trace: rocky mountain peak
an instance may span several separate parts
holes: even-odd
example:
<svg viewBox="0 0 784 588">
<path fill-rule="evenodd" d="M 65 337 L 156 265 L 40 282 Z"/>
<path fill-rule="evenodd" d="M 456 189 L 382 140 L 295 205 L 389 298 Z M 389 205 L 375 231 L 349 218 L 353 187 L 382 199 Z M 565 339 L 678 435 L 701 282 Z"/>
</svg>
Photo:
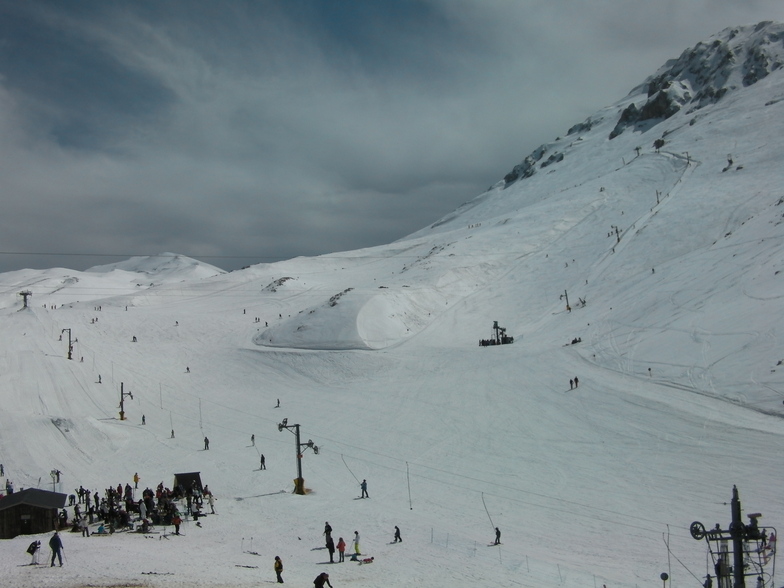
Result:
<svg viewBox="0 0 784 588">
<path fill-rule="evenodd" d="M 631 92 L 630 96 L 640 95 L 642 99 L 630 103 L 622 113 L 617 125 L 610 134 L 611 140 L 630 127 L 638 127 L 642 123 L 649 127 L 657 121 L 666 119 L 685 107 L 691 112 L 717 102 L 729 92 L 752 85 L 784 66 L 784 24 L 767 21 L 755 25 L 727 28 L 710 39 L 684 51 L 677 59 L 668 61 L 662 68 Z"/>
</svg>

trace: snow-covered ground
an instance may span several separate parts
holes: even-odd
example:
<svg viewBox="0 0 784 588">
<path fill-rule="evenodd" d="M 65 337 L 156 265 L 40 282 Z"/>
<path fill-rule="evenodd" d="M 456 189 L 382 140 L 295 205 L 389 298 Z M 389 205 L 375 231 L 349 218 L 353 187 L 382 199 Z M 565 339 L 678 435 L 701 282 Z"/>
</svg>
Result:
<svg viewBox="0 0 784 588">
<path fill-rule="evenodd" d="M 125 534 L 88 538 L 64 533 L 65 567 L 27 566 L 30 535 L 0 542 L 0 578 L 11 587 L 86 586 L 244 587 L 274 582 L 273 559 L 282 557 L 286 583 L 308 587 L 319 572 L 328 571 L 335 587 L 457 586 L 616 587 L 658 586 L 665 571 L 673 586 L 695 586 L 708 571 L 704 544 L 689 537 L 691 521 L 728 526 L 733 485 L 737 485 L 745 512 L 763 512 L 762 525 L 783 527 L 784 355 L 784 248 L 784 77 L 780 68 L 751 86 L 739 85 L 717 102 L 608 138 L 624 108 L 647 100 L 644 86 L 591 118 L 591 122 L 546 146 L 546 154 L 563 154 L 528 178 L 497 185 L 432 226 L 388 246 L 258 266 L 229 273 L 178 255 L 138 259 L 81 273 L 65 269 L 27 270 L 0 274 L 0 462 L 16 487 L 53 488 L 50 470 L 62 470 L 58 491 L 71 493 L 81 485 L 98 492 L 141 475 L 140 487 L 171 486 L 175 472 L 198 471 L 215 494 L 217 515 L 183 525 L 184 536 Z M 373 565 L 329 564 L 322 535 L 325 520 L 349 543 L 357 530 Z M 277 425 L 285 418 L 320 448 L 302 452 L 307 496 L 292 495 L 296 466 L 295 437 Z M 513 345 L 478 347 L 479 340 L 491 338 L 494 320 L 516 339 Z M 127 393 L 125 422 L 118 419 L 121 382 Z M 367 479 L 370 499 L 358 499 L 360 480 Z M 490 546 L 496 525 L 502 530 L 502 546 Z M 402 530 L 403 543 L 391 544 L 395 524 Z M 29 309 L 20 310 L 24 290 L 32 292 Z M 68 329 L 76 343 L 67 360 Z M 260 452 L 266 456 L 267 471 L 258 471 Z M 663 137 L 667 142 L 657 153 L 652 142 Z"/>
</svg>

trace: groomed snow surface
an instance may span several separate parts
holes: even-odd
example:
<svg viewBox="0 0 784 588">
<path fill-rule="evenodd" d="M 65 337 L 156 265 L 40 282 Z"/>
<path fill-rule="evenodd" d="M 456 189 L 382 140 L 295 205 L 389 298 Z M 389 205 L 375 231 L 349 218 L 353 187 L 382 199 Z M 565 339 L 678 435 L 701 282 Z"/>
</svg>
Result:
<svg viewBox="0 0 784 588">
<path fill-rule="evenodd" d="M 81 485 L 98 492 L 141 475 L 140 489 L 172 484 L 174 473 L 198 471 L 217 497 L 216 514 L 183 525 L 184 535 L 123 533 L 90 539 L 65 532 L 65 566 L 28 566 L 30 535 L 0 542 L 0 578 L 11 587 L 244 587 L 274 583 L 273 557 L 282 557 L 286 584 L 307 587 L 320 572 L 329 571 L 333 586 L 454 588 L 483 586 L 593 588 L 659 587 L 665 571 L 673 587 L 697 586 L 710 571 L 704 544 L 689 537 L 690 522 L 729 525 L 732 487 L 737 484 L 745 513 L 763 512 L 760 524 L 784 529 L 784 431 L 782 235 L 784 85 L 780 71 L 693 113 L 683 111 L 645 131 L 630 129 L 608 140 L 623 107 L 646 96 L 634 94 L 597 114 L 593 127 L 552 143 L 565 158 L 510 186 L 500 183 L 431 227 L 384 247 L 264 265 L 229 273 L 172 253 L 79 272 L 63 269 L 17 271 L 0 275 L 0 462 L 16 488 L 52 488 L 51 470 L 63 472 L 57 490 L 69 494 Z M 322 534 L 326 520 L 349 545 L 356 530 L 372 565 L 329 564 Z M 302 451 L 307 496 L 292 495 L 297 453 L 294 434 L 277 426 L 285 417 L 320 448 Z M 494 320 L 516 339 L 512 345 L 479 347 L 491 335 Z M 134 397 L 125 399 L 126 421 L 118 420 L 121 383 Z M 502 546 L 490 546 L 496 525 L 502 530 Z M 370 499 L 358 499 L 362 479 L 367 479 Z M 67 359 L 68 328 L 74 341 L 73 361 Z M 402 530 L 403 543 L 391 544 L 395 524 Z M 657 153 L 651 143 L 664 135 L 668 143 Z M 267 471 L 258 471 L 260 452 L 265 454 Z M 28 310 L 18 292 L 30 290 Z"/>
</svg>

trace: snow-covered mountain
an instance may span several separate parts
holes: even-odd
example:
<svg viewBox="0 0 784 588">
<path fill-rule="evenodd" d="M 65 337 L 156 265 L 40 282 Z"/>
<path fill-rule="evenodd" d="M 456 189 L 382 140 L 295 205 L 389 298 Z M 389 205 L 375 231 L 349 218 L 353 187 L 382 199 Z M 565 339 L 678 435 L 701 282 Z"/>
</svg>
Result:
<svg viewBox="0 0 784 588">
<path fill-rule="evenodd" d="M 134 257 L 122 262 L 92 267 L 86 272 L 105 273 L 116 271 L 122 271 L 140 274 L 155 280 L 162 281 L 169 277 L 179 281 L 184 281 L 190 279 L 202 279 L 226 273 L 221 269 L 188 257 L 171 253 L 164 253 L 156 256 Z"/>
<path fill-rule="evenodd" d="M 692 584 L 706 574 L 705 547 L 688 536 L 691 521 L 727 525 L 732 485 L 737 484 L 745 508 L 763 513 L 761 524 L 777 526 L 784 520 L 782 493 L 784 273 L 784 24 L 762 23 L 725 30 L 669 62 L 622 99 L 536 149 L 498 183 L 432 225 L 387 246 L 261 265 L 230 273 L 172 253 L 78 272 L 64 269 L 16 271 L 0 275 L 0 462 L 17 487 L 53 488 L 49 471 L 63 471 L 60 491 L 123 485 L 138 471 L 144 487 L 171 483 L 174 472 L 199 471 L 218 497 L 217 512 L 175 539 L 119 534 L 104 540 L 65 536 L 68 564 L 61 569 L 23 567 L 28 536 L 0 542 L 0 572 L 16 586 L 249 586 L 273 579 L 272 558 L 283 557 L 286 582 L 306 585 L 327 568 L 334 585 L 388 586 L 657 586 L 664 571 L 674 586 Z M 358 529 L 374 565 L 326 564 L 321 533 L 326 519 L 347 542 Z M 285 416 L 321 449 L 302 457 L 308 496 L 290 495 L 296 473 L 294 437 L 276 426 Z M 515 338 L 512 345 L 479 347 L 478 340 L 491 338 L 494 320 Z M 128 420 L 117 420 L 121 382 L 134 396 L 124 401 Z M 356 500 L 361 479 L 368 479 L 371 500 Z M 495 526 L 501 527 L 503 546 L 488 548 Z M 401 527 L 404 543 L 390 545 L 394 524 Z M 74 336 L 73 361 L 66 360 L 67 335 Z M 267 471 L 255 471 L 260 452 L 266 455 Z M 771 568 L 764 568 L 762 578 L 772 588 Z"/>
</svg>

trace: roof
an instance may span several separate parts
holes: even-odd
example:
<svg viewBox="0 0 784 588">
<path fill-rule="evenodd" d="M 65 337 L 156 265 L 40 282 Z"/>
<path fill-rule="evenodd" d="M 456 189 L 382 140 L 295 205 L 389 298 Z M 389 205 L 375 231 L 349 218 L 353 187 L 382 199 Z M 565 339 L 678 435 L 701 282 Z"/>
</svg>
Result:
<svg viewBox="0 0 784 588">
<path fill-rule="evenodd" d="M 29 505 L 41 508 L 60 508 L 64 507 L 67 498 L 66 494 L 33 488 L 28 488 L 6 496 L 0 500 L 0 511 L 22 504 Z"/>
</svg>

